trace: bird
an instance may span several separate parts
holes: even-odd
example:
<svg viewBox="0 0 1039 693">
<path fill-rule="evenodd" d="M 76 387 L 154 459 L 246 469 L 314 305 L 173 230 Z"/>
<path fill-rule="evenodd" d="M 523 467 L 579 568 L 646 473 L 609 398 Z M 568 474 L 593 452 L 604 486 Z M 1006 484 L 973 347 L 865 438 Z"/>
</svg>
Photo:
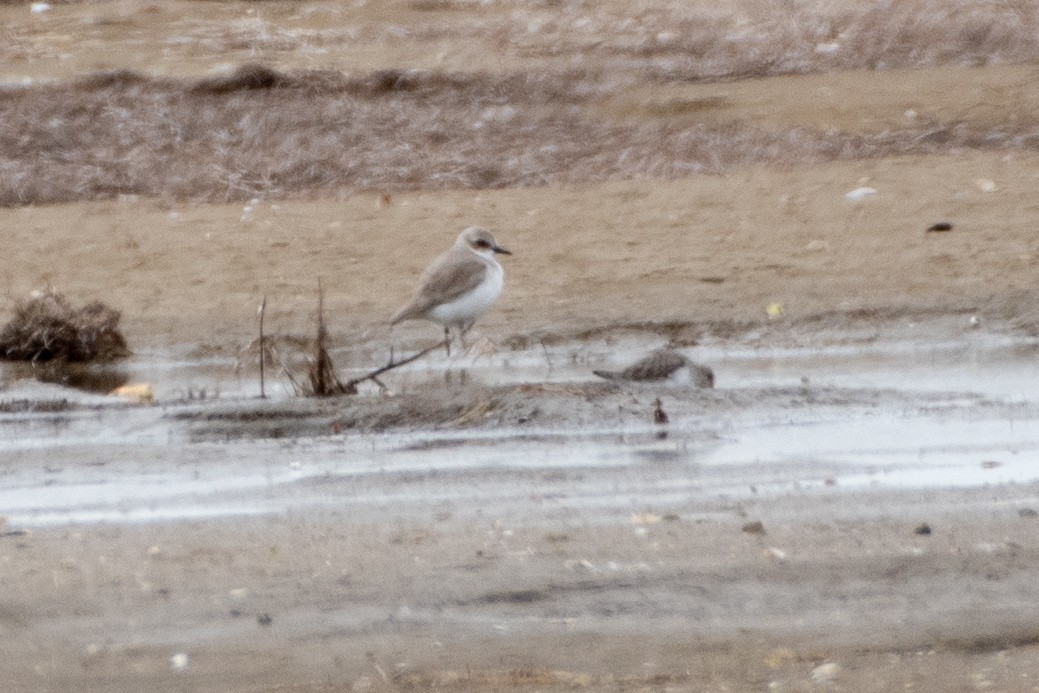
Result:
<svg viewBox="0 0 1039 693">
<path fill-rule="evenodd" d="M 461 232 L 450 249 L 435 259 L 425 270 L 419 280 L 419 286 L 410 302 L 398 309 L 390 318 L 390 324 L 395 325 L 406 320 L 427 319 L 444 327 L 445 344 L 450 355 L 450 328 L 456 327 L 462 339 L 474 323 L 498 298 L 502 290 L 504 279 L 503 269 L 495 258 L 495 254 L 512 255 L 510 251 L 499 245 L 490 231 L 478 226 L 471 226 Z"/>
<path fill-rule="evenodd" d="M 611 380 L 624 380 L 636 382 L 665 382 L 671 384 L 710 388 L 714 387 L 714 373 L 709 367 L 691 361 L 681 354 L 673 350 L 663 349 L 649 355 L 621 371 L 593 370 L 594 375 Z"/>
<path fill-rule="evenodd" d="M 659 397 L 655 399 L 653 417 L 654 423 L 660 425 L 665 425 L 669 423 L 669 418 L 667 414 L 663 409 L 661 400 Z"/>
</svg>

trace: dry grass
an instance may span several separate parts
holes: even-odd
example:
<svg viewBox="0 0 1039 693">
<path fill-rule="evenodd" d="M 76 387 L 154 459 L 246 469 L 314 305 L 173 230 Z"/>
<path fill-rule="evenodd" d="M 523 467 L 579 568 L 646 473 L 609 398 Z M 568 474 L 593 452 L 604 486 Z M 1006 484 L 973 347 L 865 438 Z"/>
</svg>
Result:
<svg viewBox="0 0 1039 693">
<path fill-rule="evenodd" d="M 317 316 L 316 335 L 312 343 L 310 358 L 308 364 L 308 376 L 309 388 L 306 392 L 307 396 L 325 397 L 337 394 L 356 394 L 356 388 L 344 386 L 338 379 L 332 359 L 327 349 L 328 337 L 327 330 L 324 319 L 324 291 L 319 282 L 319 296 Z"/>
<path fill-rule="evenodd" d="M 10 360 L 79 362 L 116 359 L 130 355 L 125 340 L 117 328 L 121 313 L 100 302 L 93 302 L 80 308 L 72 307 L 64 296 L 46 291 L 15 307 L 14 318 L 0 331 L 0 357 Z"/>
<path fill-rule="evenodd" d="M 1021 1 L 895 0 L 851 4 L 827 0 L 737 0 L 722 7 L 704 2 L 603 3 L 440 0 L 403 5 L 409 16 L 405 29 L 384 20 L 291 30 L 264 20 L 261 29 L 206 24 L 191 39 L 208 52 L 230 55 L 245 46 L 278 54 L 359 42 L 424 44 L 442 40 L 485 46 L 504 62 L 516 55 L 525 68 L 505 74 L 385 70 L 351 76 L 329 71 L 284 72 L 249 64 L 232 74 L 198 81 L 157 79 L 124 70 L 91 75 L 73 83 L 0 90 L 0 205 L 65 202 L 134 194 L 213 202 L 264 197 L 311 196 L 369 191 L 524 186 L 717 172 L 757 162 L 789 164 L 970 149 L 1033 150 L 1039 145 L 1039 113 L 993 127 L 964 121 L 910 123 L 875 134 L 702 119 L 654 106 L 639 119 L 610 120 L 595 103 L 637 85 L 680 84 L 835 70 L 905 68 L 947 64 L 982 65 L 1039 60 L 1039 5 Z"/>
<path fill-rule="evenodd" d="M 1039 145 L 1039 114 L 994 129 L 966 123 L 924 123 L 869 136 L 796 127 L 754 127 L 740 122 L 692 123 L 656 118 L 631 123 L 613 122 L 597 117 L 589 101 L 613 92 L 617 83 L 591 72 L 496 75 L 382 71 L 356 78 L 326 72 L 284 73 L 249 65 L 230 77 L 193 82 L 156 79 L 125 71 L 93 75 L 71 84 L 0 92 L 0 204 L 56 203 L 137 194 L 206 201 L 432 188 L 492 188 L 644 177 L 675 177 L 697 172 L 717 172 L 756 162 L 793 163 L 938 152 L 966 148 L 1035 150 Z"/>
<path fill-rule="evenodd" d="M 299 50 L 328 49 L 352 40 L 384 45 L 454 41 L 478 43 L 491 55 L 568 61 L 578 56 L 583 64 L 606 65 L 611 71 L 638 72 L 666 79 L 721 80 L 854 69 L 892 69 L 954 64 L 974 66 L 1039 61 L 1039 6 L 1026 0 L 880 0 L 855 4 L 838 0 L 733 0 L 725 3 L 691 0 L 680 2 L 592 2 L 577 0 L 500 0 L 490 3 L 467 0 L 415 0 L 399 4 L 398 21 L 368 21 L 302 30 L 286 29 L 269 20 L 255 18 L 235 24 L 210 27 L 197 37 L 211 51 L 225 53 L 243 48 L 286 53 Z"/>
<path fill-rule="evenodd" d="M 581 6 L 579 11 L 545 12 L 514 15 L 513 24 L 503 33 L 532 54 L 552 56 L 579 53 L 590 56 L 606 57 L 664 79 L 721 80 L 839 70 L 910 68 L 950 64 L 987 65 L 1039 60 L 1039 5 L 1022 0 L 881 0 L 874 2 L 852 3 L 829 0 L 737 0 L 720 6 L 695 2 L 650 4 L 637 11 L 596 12 L 582 3 L 561 3 L 566 7 Z"/>
</svg>

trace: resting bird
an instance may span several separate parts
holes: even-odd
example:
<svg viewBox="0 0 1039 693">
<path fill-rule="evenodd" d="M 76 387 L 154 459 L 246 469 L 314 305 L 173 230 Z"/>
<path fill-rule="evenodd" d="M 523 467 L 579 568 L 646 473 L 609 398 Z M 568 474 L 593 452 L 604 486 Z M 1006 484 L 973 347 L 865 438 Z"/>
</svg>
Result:
<svg viewBox="0 0 1039 693">
<path fill-rule="evenodd" d="M 511 252 L 498 244 L 491 233 L 482 228 L 473 226 L 462 231 L 451 248 L 432 262 L 420 277 L 418 289 L 409 303 L 397 310 L 390 320 L 392 326 L 405 320 L 426 319 L 443 326 L 446 343 L 450 342 L 450 328 L 456 327 L 463 336 L 478 318 L 496 301 L 502 290 L 504 275 L 502 268 L 495 258 L 495 254 L 511 255 Z"/>
<path fill-rule="evenodd" d="M 672 350 L 660 350 L 649 355 L 621 371 L 594 370 L 593 374 L 606 379 L 650 383 L 664 383 L 678 385 L 690 385 L 695 387 L 710 388 L 714 387 L 714 373 L 709 367 L 689 361 L 684 355 Z"/>
</svg>

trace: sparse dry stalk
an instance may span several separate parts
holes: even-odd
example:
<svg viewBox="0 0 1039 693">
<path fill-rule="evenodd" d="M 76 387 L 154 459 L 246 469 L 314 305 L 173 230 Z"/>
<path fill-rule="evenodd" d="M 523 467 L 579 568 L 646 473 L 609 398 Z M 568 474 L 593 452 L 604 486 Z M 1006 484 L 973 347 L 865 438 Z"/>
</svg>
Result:
<svg viewBox="0 0 1039 693">
<path fill-rule="evenodd" d="M 324 293 L 322 283 L 319 278 L 318 288 L 317 332 L 313 344 L 308 373 L 310 382 L 312 396 L 322 397 L 348 392 L 336 377 L 334 364 L 327 350 L 327 332 L 323 315 L 323 297 Z"/>
<path fill-rule="evenodd" d="M 259 366 L 260 370 L 260 395 L 261 399 L 265 399 L 265 375 L 266 349 L 264 329 L 264 322 L 267 298 L 264 294 L 259 310 L 259 350 L 260 362 Z"/>
</svg>

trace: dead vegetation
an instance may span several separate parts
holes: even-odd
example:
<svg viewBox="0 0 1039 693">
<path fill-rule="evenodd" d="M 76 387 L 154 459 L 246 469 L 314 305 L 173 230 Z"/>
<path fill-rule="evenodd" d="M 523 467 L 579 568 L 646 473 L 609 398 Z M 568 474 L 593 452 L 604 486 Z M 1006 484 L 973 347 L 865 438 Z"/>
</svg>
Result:
<svg viewBox="0 0 1039 693">
<path fill-rule="evenodd" d="M 47 290 L 16 306 L 12 320 L 0 332 L 0 358 L 36 362 L 56 360 L 70 362 L 103 361 L 125 357 L 130 353 L 124 338 L 118 329 L 120 312 L 98 301 L 76 308 L 61 294 Z"/>
<path fill-rule="evenodd" d="M 606 60 L 611 66 L 640 70 L 659 79 L 727 80 L 843 70 L 912 68 L 954 64 L 975 66 L 1028 62 L 1039 59 L 1039 47 L 1034 39 L 1039 23 L 1039 5 L 1022 1 L 982 0 L 887 0 L 865 3 L 846 3 L 829 0 L 738 0 L 726 3 L 650 3 L 633 12 L 629 6 L 594 12 L 578 3 L 564 4 L 562 11 L 532 10 L 513 14 L 510 26 L 502 32 L 527 52 L 542 56 L 580 55 Z"/>
<path fill-rule="evenodd" d="M 243 355 L 255 353 L 259 363 L 260 397 L 265 398 L 265 386 L 266 366 L 267 362 L 280 364 L 281 373 L 288 381 L 296 396 L 324 398 L 333 396 L 358 394 L 358 385 L 369 381 L 384 391 L 389 390 L 380 378 L 383 374 L 414 362 L 437 350 L 447 348 L 448 340 L 435 343 L 406 357 L 399 358 L 391 351 L 385 364 L 345 381 L 339 379 L 335 364 L 329 352 L 329 336 L 324 317 L 324 288 L 319 280 L 315 336 L 304 343 L 286 336 L 271 338 L 265 334 L 263 321 L 268 300 L 264 297 L 259 310 L 259 336 L 254 342 L 245 348 L 240 356 L 235 371 L 240 373 Z M 293 365 L 292 354 L 305 353 L 302 368 Z M 305 378 L 299 374 L 301 370 L 305 372 Z"/>
<path fill-rule="evenodd" d="M 336 374 L 335 367 L 327 349 L 328 334 L 324 319 L 324 292 L 320 282 L 318 290 L 319 295 L 317 317 L 316 335 L 311 346 L 311 353 L 308 365 L 308 372 L 309 390 L 305 391 L 308 396 L 322 397 L 340 394 L 355 394 L 357 389 L 353 385 L 347 386 L 340 382 Z"/>
<path fill-rule="evenodd" d="M 841 70 L 873 70 L 943 65 L 990 65 L 1039 60 L 1039 7 L 1027 3 L 903 0 L 863 4 L 749 0 L 720 7 L 704 3 L 648 3 L 637 9 L 610 3 L 593 9 L 585 3 L 411 3 L 406 30 L 380 32 L 385 20 L 362 21 L 355 27 L 281 31 L 266 20 L 254 40 L 269 36 L 290 44 L 265 47 L 280 53 L 364 41 L 421 45 L 434 41 L 493 42 L 509 72 L 472 72 L 387 69 L 351 74 L 330 70 L 282 70 L 251 62 L 228 74 L 197 79 L 156 78 L 124 69 L 94 74 L 69 83 L 0 89 L 0 205 L 72 202 L 133 194 L 209 202 L 426 189 L 532 186 L 721 172 L 756 163 L 795 165 L 824 161 L 938 153 L 968 149 L 1031 151 L 1039 149 L 1039 116 L 1025 103 L 1015 117 L 994 124 L 955 116 L 909 121 L 868 133 L 739 119 L 738 111 L 725 118 L 704 118 L 701 111 L 718 111 L 724 100 L 681 98 L 646 104 L 620 119 L 601 104 L 634 89 Z M 221 37 L 215 26 L 216 35 L 196 37 L 203 49 L 232 55 L 242 36 Z"/>
<path fill-rule="evenodd" d="M 175 59 L 198 55 L 209 64 L 239 54 L 291 54 L 313 51 L 329 52 L 335 64 L 346 64 L 354 46 L 384 46 L 393 53 L 403 43 L 418 50 L 447 41 L 464 41 L 507 64 L 579 57 L 582 64 L 601 64 L 614 73 L 640 72 L 668 79 L 733 79 L 837 70 L 910 68 L 948 64 L 983 65 L 1031 62 L 1039 59 L 1039 6 L 1026 0 L 885 0 L 856 4 L 831 0 L 732 0 L 728 2 L 648 0 L 636 4 L 615 0 L 591 3 L 586 0 L 495 0 L 388 0 L 369 10 L 363 2 L 346 12 L 340 3 L 309 2 L 313 9 L 334 19 L 325 24 L 309 22 L 299 27 L 276 12 L 252 15 L 237 21 L 194 22 L 177 28 L 177 42 L 163 46 Z M 0 45 L 0 59 L 12 59 L 31 47 Z M 155 21 L 143 13 L 131 16 L 136 26 Z M 99 4 L 97 0 L 51 4 Z M 0 4 L 25 4 L 20 0 L 0 0 Z M 23 34 L 12 32 L 11 38 L 20 43 Z"/>
<path fill-rule="evenodd" d="M 998 125 L 922 122 L 873 134 L 847 133 L 809 128 L 656 118 L 625 122 L 602 118 L 590 101 L 611 92 L 612 84 L 605 76 L 587 72 L 498 75 L 450 75 L 412 71 L 381 71 L 357 78 L 323 72 L 283 74 L 258 66 L 249 66 L 226 78 L 184 83 L 123 72 L 95 75 L 67 85 L 0 92 L 0 205 L 72 202 L 133 193 L 205 202 L 366 191 L 527 186 L 648 177 L 667 178 L 722 171 L 758 162 L 795 163 L 933 153 L 964 149 L 1039 150 L 1039 115 Z"/>
</svg>

